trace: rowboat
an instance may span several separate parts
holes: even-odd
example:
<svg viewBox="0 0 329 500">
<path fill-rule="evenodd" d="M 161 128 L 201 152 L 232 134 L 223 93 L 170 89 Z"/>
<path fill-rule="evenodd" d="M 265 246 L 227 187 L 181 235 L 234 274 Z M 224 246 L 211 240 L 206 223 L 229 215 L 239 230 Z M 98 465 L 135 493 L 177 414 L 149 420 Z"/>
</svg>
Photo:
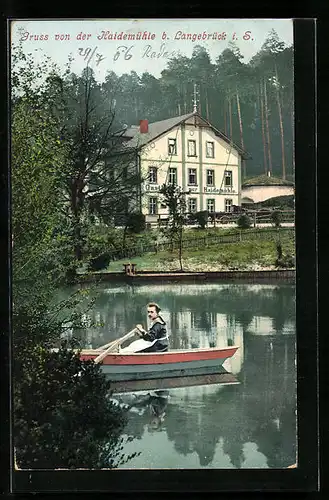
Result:
<svg viewBox="0 0 329 500">
<path fill-rule="evenodd" d="M 224 362 L 233 356 L 237 350 L 239 346 L 231 346 L 224 348 L 200 348 L 184 350 L 171 350 L 167 352 L 137 353 L 121 353 L 111 352 L 107 353 L 103 359 L 101 364 L 103 372 L 110 377 L 113 382 L 118 381 L 142 380 L 159 379 L 177 377 L 183 377 L 195 375 L 205 375 L 226 372 L 223 366 Z M 80 360 L 95 360 L 100 356 L 100 349 L 83 349 L 80 354 Z"/>
</svg>

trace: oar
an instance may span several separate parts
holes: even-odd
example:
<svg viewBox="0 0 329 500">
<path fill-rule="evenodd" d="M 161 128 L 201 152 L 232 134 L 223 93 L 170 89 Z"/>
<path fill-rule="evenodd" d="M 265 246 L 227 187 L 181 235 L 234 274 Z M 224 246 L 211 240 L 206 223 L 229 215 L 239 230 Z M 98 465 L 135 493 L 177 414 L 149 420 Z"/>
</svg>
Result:
<svg viewBox="0 0 329 500">
<path fill-rule="evenodd" d="M 98 351 L 104 351 L 102 350 L 106 349 L 116 342 L 118 341 L 116 340 L 121 340 L 123 337 L 122 338 L 114 340 L 106 344 L 101 346 L 96 349 Z"/>
<path fill-rule="evenodd" d="M 114 340 L 110 342 L 97 348 L 96 350 L 98 351 L 98 350 L 100 351 L 106 349 L 111 346 L 115 341 L 116 343 L 116 340 Z"/>
<path fill-rule="evenodd" d="M 119 345 L 130 338 L 135 334 L 136 330 L 136 328 L 134 328 L 134 329 L 122 337 L 111 343 L 111 345 L 98 356 L 96 357 L 94 361 L 95 363 L 99 363 L 105 358 L 108 353 L 113 352 L 114 349 Z"/>
</svg>

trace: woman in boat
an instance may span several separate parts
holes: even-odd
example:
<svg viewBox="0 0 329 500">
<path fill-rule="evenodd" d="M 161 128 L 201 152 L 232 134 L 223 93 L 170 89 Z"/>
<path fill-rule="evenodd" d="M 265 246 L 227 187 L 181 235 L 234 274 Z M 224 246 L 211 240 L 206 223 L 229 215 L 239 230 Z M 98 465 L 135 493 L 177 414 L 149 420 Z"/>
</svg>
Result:
<svg viewBox="0 0 329 500">
<path fill-rule="evenodd" d="M 141 324 L 136 325 L 137 332 L 141 339 L 131 343 L 128 347 L 119 350 L 121 353 L 126 352 L 164 352 L 168 351 L 168 336 L 165 322 L 159 314 L 161 310 L 158 304 L 152 302 L 147 305 L 147 311 L 148 317 L 151 322 L 151 327 L 146 331 Z"/>
<path fill-rule="evenodd" d="M 153 344 L 146 347 L 138 352 L 164 352 L 168 351 L 168 336 L 165 322 L 159 314 L 161 310 L 158 304 L 152 302 L 147 305 L 147 311 L 148 317 L 151 321 L 151 325 L 148 331 L 144 330 L 143 326 L 140 324 L 136 325 L 137 330 L 142 339 L 148 342 L 150 342 Z"/>
</svg>

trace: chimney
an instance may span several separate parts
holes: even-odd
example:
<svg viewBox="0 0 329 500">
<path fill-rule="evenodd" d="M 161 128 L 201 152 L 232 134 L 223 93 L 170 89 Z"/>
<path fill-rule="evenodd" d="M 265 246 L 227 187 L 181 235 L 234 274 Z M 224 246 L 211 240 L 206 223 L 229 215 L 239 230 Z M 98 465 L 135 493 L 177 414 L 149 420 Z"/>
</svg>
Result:
<svg viewBox="0 0 329 500">
<path fill-rule="evenodd" d="M 140 120 L 140 132 L 141 134 L 146 133 L 148 133 L 148 120 L 144 119 L 145 120 Z"/>
</svg>

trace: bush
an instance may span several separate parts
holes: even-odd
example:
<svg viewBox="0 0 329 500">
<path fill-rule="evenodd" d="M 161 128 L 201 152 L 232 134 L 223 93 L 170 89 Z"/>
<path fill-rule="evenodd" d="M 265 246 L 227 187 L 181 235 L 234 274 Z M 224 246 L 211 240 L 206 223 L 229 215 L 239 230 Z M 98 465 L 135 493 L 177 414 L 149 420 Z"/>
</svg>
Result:
<svg viewBox="0 0 329 500">
<path fill-rule="evenodd" d="M 81 361 L 78 355 L 64 343 L 56 353 L 38 346 L 26 351 L 24 358 L 15 359 L 14 417 L 14 441 L 17 467 L 22 468 L 54 469 L 59 468 L 96 468 L 105 467 L 114 468 L 126 462 L 127 458 L 122 453 L 123 439 L 121 435 L 127 421 L 126 412 L 109 400 L 110 384 L 101 370 L 101 366 L 91 361 Z"/>
<path fill-rule="evenodd" d="M 112 252 L 118 248 L 120 248 L 122 243 L 122 237 L 119 230 L 112 229 L 104 225 L 99 224 L 99 225 L 89 227 L 84 255 L 84 260 L 87 264 L 89 269 L 94 270 L 98 270 L 106 268 L 112 259 Z"/>
<path fill-rule="evenodd" d="M 201 229 L 205 229 L 206 226 L 208 221 L 208 211 L 200 211 L 190 215 L 191 220 L 196 222 L 199 226 Z"/>
<path fill-rule="evenodd" d="M 282 216 L 280 212 L 276 210 L 271 213 L 271 220 L 275 227 L 280 227 L 281 225 Z"/>
<path fill-rule="evenodd" d="M 288 254 L 281 256 L 281 259 L 276 259 L 275 266 L 281 268 L 294 268 L 295 266 L 295 261 L 294 257 L 289 254 Z"/>
<path fill-rule="evenodd" d="M 108 253 L 109 252 L 105 252 L 95 257 L 91 258 L 88 264 L 88 270 L 97 271 L 107 268 L 112 259 L 112 254 Z"/>
<path fill-rule="evenodd" d="M 240 229 L 247 229 L 251 227 L 252 222 L 250 218 L 245 214 L 241 214 L 237 220 L 237 224 Z"/>
<path fill-rule="evenodd" d="M 257 205 L 261 207 L 279 207 L 283 209 L 287 209 L 288 208 L 293 209 L 295 208 L 294 201 L 294 195 L 286 195 L 284 196 L 274 197 L 259 203 Z"/>
<path fill-rule="evenodd" d="M 282 246 L 281 242 L 276 243 L 277 258 L 275 262 L 276 267 L 283 268 L 293 268 L 295 265 L 295 261 L 294 257 L 289 254 L 283 254 Z"/>
<path fill-rule="evenodd" d="M 127 228 L 130 232 L 138 234 L 145 230 L 146 226 L 145 217 L 145 215 L 139 212 L 135 212 L 137 213 L 133 213 L 129 214 L 127 221 Z"/>
</svg>

